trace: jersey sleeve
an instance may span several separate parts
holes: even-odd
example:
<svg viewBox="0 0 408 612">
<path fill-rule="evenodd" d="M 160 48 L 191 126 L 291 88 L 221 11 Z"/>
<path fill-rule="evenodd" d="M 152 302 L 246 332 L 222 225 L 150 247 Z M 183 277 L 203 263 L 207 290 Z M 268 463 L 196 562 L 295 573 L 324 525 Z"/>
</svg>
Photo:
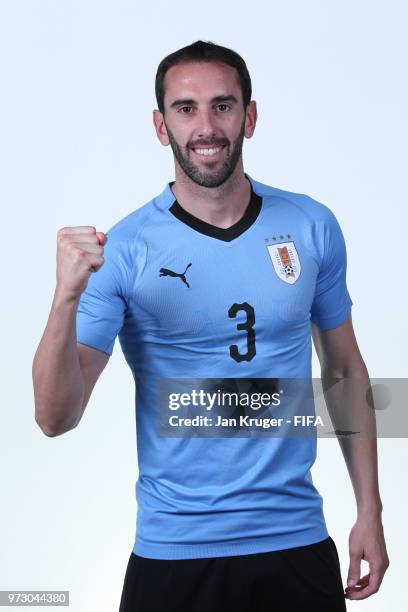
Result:
<svg viewBox="0 0 408 612">
<path fill-rule="evenodd" d="M 346 282 L 347 258 L 345 241 L 339 224 L 333 212 L 327 208 L 324 221 L 319 222 L 319 238 L 321 258 L 319 271 L 316 283 L 314 299 L 311 308 L 311 321 L 322 329 L 330 329 L 340 326 L 349 317 L 353 303 L 349 294 Z"/>
<path fill-rule="evenodd" d="M 98 271 L 91 273 L 85 291 L 81 294 L 76 315 L 76 327 L 77 341 L 105 352 L 108 356 L 112 354 L 116 337 L 123 326 L 125 312 L 127 307 L 126 298 L 127 294 L 125 264 L 115 240 L 108 234 L 108 240 L 104 247 L 104 263 Z"/>
</svg>

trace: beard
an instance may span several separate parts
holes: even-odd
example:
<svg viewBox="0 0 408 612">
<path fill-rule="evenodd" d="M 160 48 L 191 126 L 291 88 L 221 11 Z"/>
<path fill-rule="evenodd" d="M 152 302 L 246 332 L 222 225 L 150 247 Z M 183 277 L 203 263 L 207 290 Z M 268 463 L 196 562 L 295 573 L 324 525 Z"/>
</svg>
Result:
<svg viewBox="0 0 408 612">
<path fill-rule="evenodd" d="M 224 183 L 233 173 L 242 153 L 242 148 L 245 129 L 245 118 L 244 118 L 238 135 L 231 147 L 229 141 L 224 140 L 222 141 L 213 139 L 212 141 L 204 143 L 200 143 L 195 147 L 214 146 L 225 144 L 228 150 L 226 158 L 219 169 L 215 170 L 202 170 L 191 161 L 189 152 L 192 148 L 189 144 L 185 147 L 180 147 L 170 129 L 166 126 L 167 132 L 174 156 L 185 174 L 196 184 L 204 187 L 213 188 L 218 187 Z"/>
</svg>

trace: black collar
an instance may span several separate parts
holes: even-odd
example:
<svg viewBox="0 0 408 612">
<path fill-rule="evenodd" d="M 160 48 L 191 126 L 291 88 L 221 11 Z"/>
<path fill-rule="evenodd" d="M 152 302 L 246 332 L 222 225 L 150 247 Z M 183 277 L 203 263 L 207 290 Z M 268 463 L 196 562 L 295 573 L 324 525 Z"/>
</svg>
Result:
<svg viewBox="0 0 408 612">
<path fill-rule="evenodd" d="M 251 184 L 251 190 L 250 201 L 242 217 L 233 225 L 227 228 L 222 228 L 208 223 L 200 219 L 193 215 L 181 206 L 176 199 L 169 210 L 178 219 L 202 234 L 228 242 L 238 237 L 254 223 L 260 212 L 262 205 L 262 197 L 255 193 Z M 176 182 L 174 181 L 170 183 L 170 187 Z"/>
</svg>

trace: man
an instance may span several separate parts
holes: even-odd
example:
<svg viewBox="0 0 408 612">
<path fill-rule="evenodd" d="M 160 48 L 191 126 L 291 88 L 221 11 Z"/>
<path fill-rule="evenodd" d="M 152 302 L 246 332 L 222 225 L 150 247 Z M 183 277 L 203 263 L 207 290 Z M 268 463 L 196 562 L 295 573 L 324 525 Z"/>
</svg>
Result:
<svg viewBox="0 0 408 612">
<path fill-rule="evenodd" d="M 253 136 L 257 118 L 256 102 L 251 99 L 251 81 L 244 61 L 236 52 L 212 43 L 198 41 L 164 58 L 156 74 L 157 109 L 152 116 L 160 144 L 173 148 L 176 178 L 156 197 L 115 224 L 106 234 L 88 226 L 62 228 L 58 233 L 57 284 L 50 316 L 33 364 L 37 422 L 47 435 L 56 436 L 78 425 L 95 384 L 112 353 L 116 335 L 136 381 L 136 413 L 139 474 L 136 489 L 138 507 L 135 543 L 128 562 L 121 602 L 120 612 L 135 610 L 226 611 L 275 610 L 293 612 L 345 611 L 345 598 L 362 599 L 377 591 L 389 562 L 382 528 L 375 441 L 343 440 L 342 445 L 356 496 L 358 516 L 349 538 L 350 560 L 347 589 L 344 594 L 336 545 L 326 530 L 321 497 L 313 485 L 310 470 L 315 460 L 316 437 L 242 435 L 195 435 L 188 423 L 175 434 L 169 426 L 167 399 L 188 396 L 197 381 L 214 389 L 242 388 L 276 390 L 273 380 L 311 378 L 311 330 L 325 377 L 369 378 L 357 345 L 351 321 L 351 301 L 346 284 L 346 249 L 340 226 L 329 208 L 311 198 L 265 185 L 243 171 L 242 140 Z M 370 563 L 370 574 L 360 579 L 360 563 L 363 558 Z M 169 408 L 177 424 L 180 404 Z M 209 410 L 201 407 L 194 413 L 200 417 Z"/>
</svg>

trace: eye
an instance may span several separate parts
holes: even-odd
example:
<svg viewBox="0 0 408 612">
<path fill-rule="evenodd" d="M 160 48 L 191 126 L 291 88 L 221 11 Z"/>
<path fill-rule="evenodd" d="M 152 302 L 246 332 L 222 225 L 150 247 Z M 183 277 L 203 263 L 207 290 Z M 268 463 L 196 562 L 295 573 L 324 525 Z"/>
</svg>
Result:
<svg viewBox="0 0 408 612">
<path fill-rule="evenodd" d="M 184 106 L 180 108 L 179 111 L 180 112 L 184 110 L 185 109 L 190 109 L 193 107 L 189 106 Z M 182 112 L 182 114 L 188 114 L 190 113 L 186 113 Z"/>
<path fill-rule="evenodd" d="M 230 107 L 228 104 L 222 103 L 218 105 L 218 108 L 223 107 L 231 108 Z"/>
</svg>

